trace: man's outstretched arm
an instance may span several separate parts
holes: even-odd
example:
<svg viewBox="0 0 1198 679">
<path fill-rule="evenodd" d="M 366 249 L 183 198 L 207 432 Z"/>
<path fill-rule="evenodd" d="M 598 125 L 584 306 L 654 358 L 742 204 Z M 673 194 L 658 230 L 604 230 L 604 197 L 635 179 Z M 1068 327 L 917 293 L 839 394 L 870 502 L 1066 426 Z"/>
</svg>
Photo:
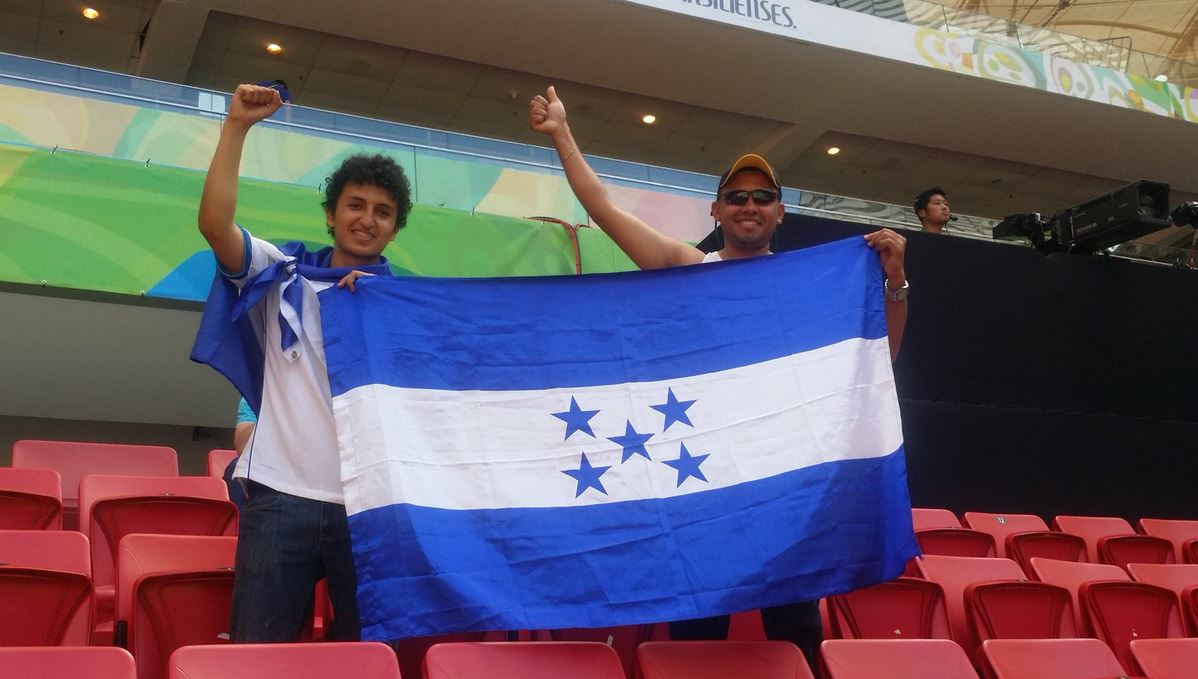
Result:
<svg viewBox="0 0 1198 679">
<path fill-rule="evenodd" d="M 227 272 L 239 274 L 242 270 L 245 256 L 243 235 L 234 223 L 240 162 L 246 136 L 253 125 L 273 114 L 282 103 L 275 89 L 250 85 L 240 85 L 231 97 L 229 111 L 222 127 L 219 140 L 206 178 L 200 203 L 198 221 L 200 230 L 212 249 L 221 267 Z"/>
<path fill-rule="evenodd" d="M 701 262 L 704 254 L 692 246 L 662 234 L 635 216 L 617 206 L 597 175 L 582 156 L 567 124 L 565 108 L 551 85 L 544 96 L 537 95 L 529 103 L 529 127 L 550 136 L 559 154 L 568 181 L 575 195 L 593 220 L 633 261 L 640 269 L 654 269 Z"/>
</svg>

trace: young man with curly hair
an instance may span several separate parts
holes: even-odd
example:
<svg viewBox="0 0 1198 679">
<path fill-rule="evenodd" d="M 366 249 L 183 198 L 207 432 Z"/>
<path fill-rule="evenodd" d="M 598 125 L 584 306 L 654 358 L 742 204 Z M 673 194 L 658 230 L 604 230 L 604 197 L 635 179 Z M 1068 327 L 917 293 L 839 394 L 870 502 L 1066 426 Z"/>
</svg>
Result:
<svg viewBox="0 0 1198 679">
<path fill-rule="evenodd" d="M 404 225 L 412 205 L 409 181 L 395 161 L 382 155 L 349 157 L 328 179 L 323 207 L 333 246 L 309 253 L 300 242 L 279 247 L 258 238 L 234 222 L 240 161 L 246 136 L 253 125 L 271 116 L 282 104 L 277 89 L 243 84 L 235 91 L 204 186 L 199 212 L 199 228 L 215 255 L 220 274 L 211 294 L 193 357 L 228 375 L 257 410 L 258 422 L 252 441 L 238 462 L 234 476 L 244 482 L 248 500 L 240 519 L 232 615 L 231 638 L 237 642 L 296 641 L 311 617 L 313 588 L 319 579 L 326 576 L 335 616 L 326 633 L 329 639 L 352 640 L 360 637 L 355 572 L 343 496 L 338 447 L 323 345 L 318 293 L 335 285 L 353 290 L 358 277 L 391 274 L 381 253 Z"/>
</svg>

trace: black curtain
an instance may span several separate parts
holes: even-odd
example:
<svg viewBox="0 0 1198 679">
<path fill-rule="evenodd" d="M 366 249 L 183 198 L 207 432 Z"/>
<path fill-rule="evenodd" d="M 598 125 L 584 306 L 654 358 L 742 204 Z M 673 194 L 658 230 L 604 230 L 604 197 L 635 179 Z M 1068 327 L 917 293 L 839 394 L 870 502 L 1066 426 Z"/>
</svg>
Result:
<svg viewBox="0 0 1198 679">
<path fill-rule="evenodd" d="M 1193 355 L 1198 345 L 1198 272 L 1100 256 L 1042 255 L 1021 247 L 963 238 L 903 231 L 908 240 L 907 271 L 911 286 L 909 318 L 902 350 L 895 368 L 903 415 L 910 486 L 914 505 L 954 509 L 1035 513 L 1047 517 L 1067 513 L 1198 519 L 1198 372 Z M 788 214 L 774 241 L 780 252 L 864 234 L 877 227 Z M 699 247 L 714 250 L 719 244 L 711 236 Z"/>
</svg>

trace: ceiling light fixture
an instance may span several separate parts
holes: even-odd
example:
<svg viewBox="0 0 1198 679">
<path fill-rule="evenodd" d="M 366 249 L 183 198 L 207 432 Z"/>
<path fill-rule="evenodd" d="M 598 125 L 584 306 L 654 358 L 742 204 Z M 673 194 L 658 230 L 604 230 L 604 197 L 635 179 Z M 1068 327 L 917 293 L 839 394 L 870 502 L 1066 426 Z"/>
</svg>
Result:
<svg viewBox="0 0 1198 679">
<path fill-rule="evenodd" d="M 839 147 L 833 146 L 827 149 L 826 153 L 833 156 L 839 154 L 841 150 Z"/>
<path fill-rule="evenodd" d="M 101 15 L 95 8 L 88 7 L 82 10 L 82 14 L 86 19 L 93 20 L 97 19 Z"/>
<path fill-rule="evenodd" d="M 656 123 L 656 116 L 652 114 L 646 114 L 641 119 L 644 124 L 648 124 L 650 125 Z"/>
<path fill-rule="evenodd" d="M 269 43 L 265 48 L 268 53 L 272 55 L 277 55 L 282 53 L 283 49 L 279 44 L 273 43 Z"/>
</svg>

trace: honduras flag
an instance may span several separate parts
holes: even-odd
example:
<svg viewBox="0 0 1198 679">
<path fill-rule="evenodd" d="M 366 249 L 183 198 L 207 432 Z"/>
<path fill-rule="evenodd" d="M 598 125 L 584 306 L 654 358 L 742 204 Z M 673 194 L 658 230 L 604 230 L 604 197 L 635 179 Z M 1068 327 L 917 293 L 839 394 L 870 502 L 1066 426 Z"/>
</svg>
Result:
<svg viewBox="0 0 1198 679">
<path fill-rule="evenodd" d="M 644 272 L 529 279 L 361 279 L 356 294 L 335 287 L 321 293 L 324 338 L 359 589 L 364 638 L 379 640 L 464 631 L 610 626 L 700 617 L 817 598 L 895 578 L 915 553 L 900 422 L 887 339 L 882 275 L 876 254 L 859 237 L 803 251 L 739 261 Z"/>
</svg>

